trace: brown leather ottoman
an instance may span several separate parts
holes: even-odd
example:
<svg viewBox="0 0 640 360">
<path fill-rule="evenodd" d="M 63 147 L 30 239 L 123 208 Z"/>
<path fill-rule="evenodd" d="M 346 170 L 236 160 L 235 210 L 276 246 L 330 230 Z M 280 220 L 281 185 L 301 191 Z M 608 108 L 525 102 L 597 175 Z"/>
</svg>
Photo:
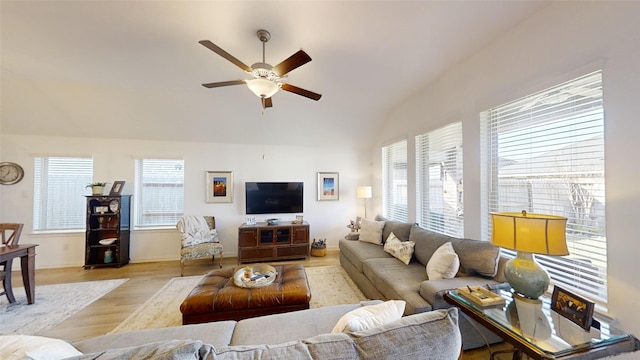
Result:
<svg viewBox="0 0 640 360">
<path fill-rule="evenodd" d="M 273 265 L 278 275 L 272 284 L 259 288 L 240 288 L 233 284 L 233 274 L 242 267 L 216 269 L 209 272 L 191 292 L 181 304 L 180 309 L 183 315 L 183 324 L 200 323 L 223 320 L 240 320 L 251 317 L 299 310 L 308 309 L 311 295 L 305 271 L 302 265 L 289 264 L 285 265 Z"/>
</svg>

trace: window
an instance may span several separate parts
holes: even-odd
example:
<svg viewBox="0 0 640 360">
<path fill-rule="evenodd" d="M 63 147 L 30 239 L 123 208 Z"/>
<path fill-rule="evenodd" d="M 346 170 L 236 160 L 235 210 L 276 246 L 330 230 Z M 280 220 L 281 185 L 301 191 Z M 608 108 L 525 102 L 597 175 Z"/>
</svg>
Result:
<svg viewBox="0 0 640 360">
<path fill-rule="evenodd" d="M 184 212 L 184 161 L 169 159 L 140 159 L 135 162 L 135 212 L 134 218 L 136 228 L 169 226 L 174 227 Z"/>
<path fill-rule="evenodd" d="M 383 194 L 383 215 L 389 219 L 399 221 L 408 221 L 407 208 L 407 141 L 403 140 L 382 148 L 382 168 L 383 172 L 382 176 Z"/>
<path fill-rule="evenodd" d="M 83 198 L 86 186 L 92 182 L 93 172 L 93 159 L 89 158 L 63 157 L 35 157 L 34 162 L 34 184 L 33 231 L 44 231 L 80 230 L 85 228 L 85 215 L 86 203 Z"/>
<path fill-rule="evenodd" d="M 464 237 L 463 204 L 463 189 L 462 185 L 463 175 L 462 148 L 462 122 L 458 122 L 416 137 L 416 191 L 417 199 L 416 210 L 418 223 L 424 228 L 447 235 L 460 238 Z"/>
<path fill-rule="evenodd" d="M 489 110 L 482 114 L 483 174 L 483 236 L 490 237 L 489 211 L 503 211 L 543 213 L 568 217 L 566 234 L 570 255 L 565 257 L 537 256 L 538 261 L 549 271 L 553 282 L 583 295 L 595 301 L 606 310 L 607 296 L 607 247 L 605 209 L 604 119 L 602 73 L 598 71 L 527 97 Z"/>
</svg>

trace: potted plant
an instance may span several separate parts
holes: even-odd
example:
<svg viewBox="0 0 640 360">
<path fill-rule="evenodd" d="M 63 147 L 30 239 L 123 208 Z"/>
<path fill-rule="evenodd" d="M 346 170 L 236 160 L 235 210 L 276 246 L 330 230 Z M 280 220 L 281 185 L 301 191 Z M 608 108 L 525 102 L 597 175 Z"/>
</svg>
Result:
<svg viewBox="0 0 640 360">
<path fill-rule="evenodd" d="M 92 189 L 92 194 L 95 195 L 103 195 L 104 189 L 106 185 L 106 183 L 104 182 L 96 182 L 89 184 L 85 187 L 91 187 Z"/>
</svg>

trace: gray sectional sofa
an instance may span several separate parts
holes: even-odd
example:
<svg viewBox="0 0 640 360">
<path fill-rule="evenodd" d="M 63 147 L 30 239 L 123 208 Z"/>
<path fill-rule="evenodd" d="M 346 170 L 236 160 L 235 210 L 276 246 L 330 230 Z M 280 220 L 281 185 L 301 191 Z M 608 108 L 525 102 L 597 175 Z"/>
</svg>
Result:
<svg viewBox="0 0 640 360">
<path fill-rule="evenodd" d="M 378 215 L 375 220 L 386 222 L 382 231 L 383 242 L 393 232 L 400 241 L 415 241 L 414 253 L 408 265 L 384 251 L 383 246 L 358 240 L 356 236 L 349 236 L 339 241 L 340 263 L 357 285 L 369 299 L 389 300 L 394 299 L 406 301 L 405 315 L 414 314 L 452 307 L 442 299 L 447 291 L 467 286 L 484 286 L 504 283 L 503 267 L 507 260 L 501 257 L 498 248 L 489 243 L 475 240 L 454 238 L 424 229 L 414 224 L 388 220 Z M 442 245 L 450 241 L 460 261 L 460 267 L 455 277 L 447 279 L 431 280 L 427 277 L 426 266 L 434 252 Z M 462 315 L 459 322 L 463 343 L 463 350 L 485 346 L 486 342 L 493 343 L 503 340 L 473 320 Z"/>
<path fill-rule="evenodd" d="M 365 330 L 352 333 L 331 333 L 332 328 L 344 314 L 361 306 L 360 304 L 333 306 L 258 317 L 239 321 L 223 321 L 160 329 L 143 330 L 133 332 L 111 334 L 71 344 L 84 355 L 72 359 L 139 359 L 143 358 L 166 359 L 306 359 L 412 359 L 423 358 L 426 354 L 433 359 L 450 360 L 458 359 L 461 351 L 461 337 L 458 327 L 458 309 L 443 310 L 403 317 L 398 320 Z"/>
</svg>

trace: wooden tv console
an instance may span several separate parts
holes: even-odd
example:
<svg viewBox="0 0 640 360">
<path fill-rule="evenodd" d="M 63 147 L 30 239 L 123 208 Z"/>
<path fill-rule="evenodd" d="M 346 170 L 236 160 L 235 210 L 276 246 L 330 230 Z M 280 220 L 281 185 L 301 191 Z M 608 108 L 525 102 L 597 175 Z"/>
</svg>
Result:
<svg viewBox="0 0 640 360">
<path fill-rule="evenodd" d="M 282 223 L 275 225 L 269 225 L 263 222 L 252 225 L 242 224 L 238 230 L 238 263 L 308 258 L 310 242 L 309 239 L 309 225 L 306 221 L 300 224 L 294 224 L 290 222 Z"/>
</svg>

